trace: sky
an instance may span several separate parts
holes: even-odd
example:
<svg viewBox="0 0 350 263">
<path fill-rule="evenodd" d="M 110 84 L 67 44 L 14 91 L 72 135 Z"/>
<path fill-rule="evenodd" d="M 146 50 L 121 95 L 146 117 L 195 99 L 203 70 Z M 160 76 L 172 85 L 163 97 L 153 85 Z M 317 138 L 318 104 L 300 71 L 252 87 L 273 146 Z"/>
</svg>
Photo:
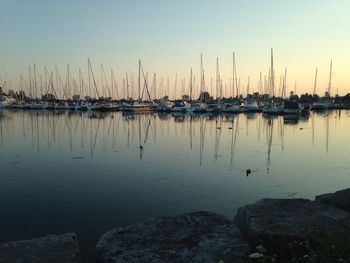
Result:
<svg viewBox="0 0 350 263">
<path fill-rule="evenodd" d="M 74 75 L 80 67 L 86 75 L 87 69 L 87 61 L 89 57 L 97 75 L 102 62 L 106 69 L 113 69 L 120 81 L 128 71 L 137 74 L 138 66 L 138 59 L 142 59 L 143 69 L 151 74 L 170 78 L 170 84 L 174 85 L 175 74 L 178 74 L 178 84 L 183 77 L 188 82 L 191 67 L 197 77 L 200 73 L 200 54 L 203 58 L 207 89 L 210 90 L 210 78 L 215 78 L 216 58 L 219 59 L 220 70 L 224 85 L 228 87 L 232 76 L 232 52 L 236 54 L 237 75 L 241 78 L 242 88 L 247 85 L 248 76 L 250 76 L 250 90 L 257 90 L 260 73 L 268 75 L 270 64 L 270 48 L 274 50 L 275 83 L 277 87 L 281 76 L 287 67 L 287 91 L 294 90 L 296 85 L 297 93 L 313 92 L 315 70 L 318 66 L 317 92 L 323 94 L 328 84 L 330 59 L 333 59 L 332 84 L 332 94 L 338 93 L 342 95 L 350 92 L 350 36 L 349 32 L 350 22 L 350 0 L 244 0 L 240 1 L 228 0 L 211 1 L 207 0 L 184 0 L 170 1 L 154 0 L 142 1 L 133 0 L 123 1 L 113 0 L 89 1 L 76 0 L 72 1 L 36 0 L 0 0 L 1 11 L 0 20 L 0 82 L 12 80 L 13 86 L 17 85 L 20 74 L 28 77 L 28 67 L 35 62 L 39 74 L 46 65 L 49 70 L 54 70 L 56 65 L 63 73 L 68 63 Z"/>
</svg>

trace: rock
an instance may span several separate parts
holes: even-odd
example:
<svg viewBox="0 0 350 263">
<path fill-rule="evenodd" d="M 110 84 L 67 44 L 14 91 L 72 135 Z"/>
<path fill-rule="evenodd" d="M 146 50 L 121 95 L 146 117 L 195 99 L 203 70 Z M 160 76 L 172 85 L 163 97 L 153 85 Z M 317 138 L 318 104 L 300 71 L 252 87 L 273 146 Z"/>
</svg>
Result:
<svg viewBox="0 0 350 263">
<path fill-rule="evenodd" d="M 3 263 L 80 263 L 78 246 L 77 243 L 77 237 L 75 233 L 68 233 L 60 235 L 55 235 L 27 240 L 4 243 L 0 243 L 0 262 Z"/>
<path fill-rule="evenodd" d="M 315 201 L 318 202 L 324 203 L 330 205 L 343 209 L 349 212 L 350 212 L 350 188 L 348 189 L 346 189 L 338 191 L 334 193 L 330 193 L 317 196 L 316 197 Z"/>
<path fill-rule="evenodd" d="M 256 246 L 256 250 L 261 253 L 263 254 L 267 252 L 265 248 L 261 245 L 257 245 L 259 246 Z"/>
<path fill-rule="evenodd" d="M 97 255 L 97 261 L 102 263 L 121 262 L 152 262 L 156 263 L 165 262 L 198 262 L 216 263 L 221 261 L 228 262 L 235 262 L 247 254 L 249 250 L 249 246 L 243 239 L 239 231 L 232 221 L 222 216 L 207 212 L 195 212 L 172 217 L 165 217 L 155 218 L 126 227 L 109 231 L 102 236 L 96 247 Z"/>
<path fill-rule="evenodd" d="M 251 254 L 247 257 L 254 259 L 258 259 L 263 257 L 263 254 L 259 253 L 260 252 L 256 252 Z"/>
<path fill-rule="evenodd" d="M 244 235 L 250 245 L 255 246 L 261 244 L 269 251 L 271 250 L 275 251 L 277 247 L 282 249 L 288 247 L 288 243 L 295 240 L 302 241 L 312 234 L 316 233 L 318 234 L 323 233 L 337 226 L 346 220 L 350 214 L 342 210 L 316 202 L 304 199 L 262 199 L 254 204 L 245 206 L 239 208 L 235 217 L 234 222 Z"/>
</svg>

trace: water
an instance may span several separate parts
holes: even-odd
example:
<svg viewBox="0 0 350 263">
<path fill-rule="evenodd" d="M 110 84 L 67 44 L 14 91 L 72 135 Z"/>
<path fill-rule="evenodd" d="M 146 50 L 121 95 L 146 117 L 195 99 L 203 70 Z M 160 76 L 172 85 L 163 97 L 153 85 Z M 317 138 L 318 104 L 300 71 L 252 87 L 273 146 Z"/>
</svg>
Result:
<svg viewBox="0 0 350 263">
<path fill-rule="evenodd" d="M 349 187 L 350 183 L 350 111 L 336 111 L 314 114 L 307 119 L 288 122 L 281 117 L 265 118 L 261 114 L 217 116 L 201 115 L 194 116 L 174 115 L 124 115 L 120 113 L 99 114 L 40 111 L 15 111 L 5 110 L 0 113 L 0 219 L 0 242 L 74 231 L 78 233 L 80 245 L 85 262 L 91 260 L 96 242 L 105 231 L 155 216 L 172 215 L 199 210 L 206 210 L 233 217 L 238 207 L 265 197 L 284 198 L 312 198 L 316 195 Z M 246 169 L 251 169 L 252 173 L 246 177 Z"/>
</svg>

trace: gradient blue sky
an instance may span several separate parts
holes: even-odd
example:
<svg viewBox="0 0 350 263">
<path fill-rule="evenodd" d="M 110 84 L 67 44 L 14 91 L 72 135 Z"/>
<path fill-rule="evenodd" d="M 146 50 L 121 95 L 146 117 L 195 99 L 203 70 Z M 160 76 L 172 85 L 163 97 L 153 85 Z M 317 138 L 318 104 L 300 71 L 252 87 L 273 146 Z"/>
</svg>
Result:
<svg viewBox="0 0 350 263">
<path fill-rule="evenodd" d="M 267 75 L 269 67 L 270 48 L 274 48 L 276 82 L 287 66 L 289 91 L 297 80 L 297 92 L 312 92 L 313 86 L 315 67 L 319 68 L 318 91 L 324 93 L 328 80 L 330 59 L 333 59 L 334 93 L 338 87 L 340 95 L 350 91 L 350 51 L 350 0 L 293 0 L 213 1 L 187 1 L 183 0 L 173 1 L 150 0 L 146 1 L 121 1 L 103 0 L 99 1 L 63 0 L 59 1 L 47 0 L 0 0 L 1 7 L 0 24 L 0 79 L 17 81 L 19 74 L 27 74 L 28 66 L 35 62 L 40 71 L 46 64 L 52 70 L 56 64 L 63 72 L 68 63 L 74 71 L 81 66 L 86 72 L 88 56 L 97 70 L 101 61 L 106 68 L 113 68 L 118 76 L 124 76 L 125 72 L 137 72 L 138 58 L 142 59 L 145 70 L 165 77 L 169 76 L 172 83 L 176 72 L 180 78 L 184 77 L 188 78 L 190 67 L 198 76 L 200 68 L 200 54 L 203 53 L 207 84 L 211 76 L 215 76 L 216 56 L 219 60 L 224 83 L 228 84 L 232 69 L 232 52 L 236 51 L 237 71 L 244 84 L 251 75 L 251 86 L 256 89 L 260 71 Z"/>
</svg>

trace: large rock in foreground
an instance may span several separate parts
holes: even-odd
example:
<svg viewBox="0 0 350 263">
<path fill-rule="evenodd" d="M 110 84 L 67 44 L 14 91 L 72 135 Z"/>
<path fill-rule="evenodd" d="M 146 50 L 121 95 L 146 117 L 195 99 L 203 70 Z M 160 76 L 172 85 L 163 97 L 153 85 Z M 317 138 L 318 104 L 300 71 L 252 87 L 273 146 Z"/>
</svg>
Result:
<svg viewBox="0 0 350 263">
<path fill-rule="evenodd" d="M 345 190 L 341 190 L 334 193 L 329 193 L 317 196 L 316 199 L 317 202 L 321 202 L 325 204 L 332 205 L 339 208 L 343 209 L 349 212 L 350 212 L 350 189 L 343 189 Z"/>
<path fill-rule="evenodd" d="M 237 213 L 234 219 L 235 223 L 245 236 L 250 244 L 253 246 L 260 244 L 264 245 L 266 248 L 276 250 L 277 247 L 284 249 L 289 242 L 296 240 L 304 240 L 313 235 L 319 235 L 335 228 L 345 221 L 350 214 L 340 209 L 317 202 L 313 202 L 305 199 L 262 199 L 254 204 L 245 206 L 238 209 Z"/>
<path fill-rule="evenodd" d="M 67 233 L 67 234 L 47 236 L 48 237 L 37 238 L 29 240 L 17 241 L 0 244 L 0 262 L 3 263 L 80 263 L 79 257 L 79 253 L 76 234 L 72 233 Z"/>
<path fill-rule="evenodd" d="M 133 263 L 142 262 L 149 262 L 158 263 L 165 262 L 169 263 L 174 262 L 204 262 L 208 263 L 213 262 L 217 263 L 221 260 L 233 263 L 238 259 L 245 255 L 249 251 L 249 247 L 242 237 L 239 231 L 231 221 L 224 217 L 216 214 L 205 212 L 196 212 L 173 217 L 165 217 L 155 218 L 123 228 L 112 230 L 104 234 L 96 246 L 98 262 L 108 263 L 117 262 L 129 262 Z"/>
</svg>

